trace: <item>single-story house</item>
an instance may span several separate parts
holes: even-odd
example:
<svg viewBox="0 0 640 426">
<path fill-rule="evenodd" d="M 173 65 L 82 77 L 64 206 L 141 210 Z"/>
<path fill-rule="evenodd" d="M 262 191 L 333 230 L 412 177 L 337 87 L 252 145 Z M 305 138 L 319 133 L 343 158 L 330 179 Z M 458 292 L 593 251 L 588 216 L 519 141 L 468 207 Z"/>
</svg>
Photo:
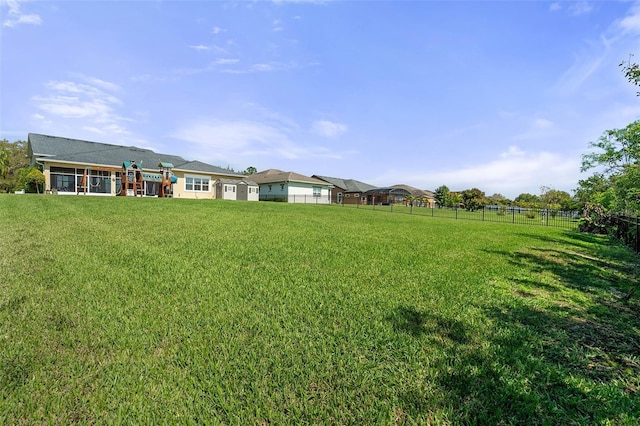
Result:
<svg viewBox="0 0 640 426">
<path fill-rule="evenodd" d="M 435 204 L 435 195 L 432 191 L 424 190 L 419 189 L 411 186 L 402 184 L 392 185 L 393 188 L 401 188 L 406 190 L 410 192 L 415 199 L 414 206 L 427 207 L 433 207 Z"/>
<path fill-rule="evenodd" d="M 312 177 L 322 180 L 332 185 L 331 194 L 331 202 L 339 204 L 365 204 L 365 198 L 361 195 L 369 190 L 376 188 L 375 186 L 353 179 L 346 179 L 315 175 L 314 175 Z"/>
<path fill-rule="evenodd" d="M 115 145 L 89 141 L 31 133 L 28 136 L 27 150 L 32 163 L 42 166 L 46 191 L 61 194 L 78 194 L 110 196 L 131 194 L 135 195 L 156 196 L 160 193 L 159 189 L 166 180 L 161 177 L 165 174 L 170 175 L 169 186 L 166 192 L 177 198 L 215 198 L 215 190 L 213 184 L 217 179 L 242 179 L 243 175 L 215 166 L 198 161 L 189 161 L 179 156 L 157 153 L 149 149 L 127 146 Z M 135 177 L 140 186 L 135 186 L 133 192 L 124 188 L 126 182 L 130 182 L 124 175 L 126 164 L 136 163 L 136 167 L 141 173 Z"/>
<path fill-rule="evenodd" d="M 370 205 L 386 205 L 403 203 L 405 197 L 412 194 L 409 191 L 403 188 L 389 187 L 384 187 L 380 188 L 375 188 L 367 191 L 363 194 L 365 198 L 365 204 Z"/>
<path fill-rule="evenodd" d="M 259 199 L 262 201 L 277 201 L 293 203 L 331 204 L 331 184 L 322 180 L 292 172 L 287 172 L 276 169 L 269 169 L 264 171 L 250 175 L 250 179 L 259 185 Z"/>
<path fill-rule="evenodd" d="M 259 201 L 259 186 L 253 181 L 245 179 L 240 180 L 234 179 L 219 179 L 215 181 L 216 198 L 221 199 L 230 200 Z"/>
</svg>

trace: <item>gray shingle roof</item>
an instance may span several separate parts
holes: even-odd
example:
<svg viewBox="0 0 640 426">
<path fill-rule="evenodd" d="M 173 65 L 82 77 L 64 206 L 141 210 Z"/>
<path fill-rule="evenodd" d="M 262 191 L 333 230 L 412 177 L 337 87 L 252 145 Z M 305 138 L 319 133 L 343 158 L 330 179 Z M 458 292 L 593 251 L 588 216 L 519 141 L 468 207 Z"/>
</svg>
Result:
<svg viewBox="0 0 640 426">
<path fill-rule="evenodd" d="M 157 153 L 151 150 L 132 146 L 124 146 L 60 137 L 39 134 L 29 133 L 28 137 L 29 153 L 34 159 L 48 160 L 83 164 L 119 167 L 126 161 L 135 161 L 146 169 L 156 169 L 159 163 L 172 163 L 174 168 L 186 171 L 203 172 L 219 174 L 230 176 L 242 176 L 225 169 L 197 161 L 188 161 L 179 156 Z"/>
<path fill-rule="evenodd" d="M 315 175 L 313 177 L 323 180 L 330 183 L 335 186 L 340 188 L 346 192 L 365 192 L 368 190 L 376 188 L 375 186 L 357 180 L 351 179 L 346 179 Z"/>
<path fill-rule="evenodd" d="M 303 175 L 293 172 L 286 172 L 276 169 L 268 169 L 251 175 L 251 179 L 256 183 L 261 184 L 283 182 L 295 182 L 317 184 L 321 184 L 326 186 L 330 184 L 319 179 Z"/>
</svg>

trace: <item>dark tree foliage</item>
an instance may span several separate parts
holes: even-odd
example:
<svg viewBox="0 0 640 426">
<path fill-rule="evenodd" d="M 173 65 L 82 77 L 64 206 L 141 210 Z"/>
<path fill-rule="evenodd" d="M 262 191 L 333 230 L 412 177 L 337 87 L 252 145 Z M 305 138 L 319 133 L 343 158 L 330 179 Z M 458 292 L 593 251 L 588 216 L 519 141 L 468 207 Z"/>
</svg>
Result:
<svg viewBox="0 0 640 426">
<path fill-rule="evenodd" d="M 442 185 L 435 190 L 434 195 L 435 202 L 438 207 L 445 207 L 450 206 L 450 190 L 446 185 Z"/>
<path fill-rule="evenodd" d="M 471 188 L 473 189 L 468 189 L 461 192 L 462 202 L 466 210 L 473 211 L 477 210 L 482 208 L 489 203 L 489 200 L 486 198 L 485 193 L 477 188 Z"/>
<path fill-rule="evenodd" d="M 18 189 L 18 181 L 20 170 L 29 166 L 29 161 L 27 157 L 27 143 L 24 141 L 9 142 L 8 140 L 4 139 L 0 141 L 0 192 L 11 192 Z"/>
</svg>

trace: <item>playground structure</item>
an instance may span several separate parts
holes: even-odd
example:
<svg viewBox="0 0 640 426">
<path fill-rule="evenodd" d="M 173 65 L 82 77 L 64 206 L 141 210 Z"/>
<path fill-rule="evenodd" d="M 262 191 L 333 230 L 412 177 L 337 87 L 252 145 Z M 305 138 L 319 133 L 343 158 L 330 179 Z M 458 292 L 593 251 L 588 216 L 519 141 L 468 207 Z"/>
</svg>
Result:
<svg viewBox="0 0 640 426">
<path fill-rule="evenodd" d="M 173 164 L 166 162 L 160 162 L 158 166 L 160 173 L 143 172 L 141 166 L 134 161 L 127 161 L 123 163 L 120 196 L 143 196 L 149 194 L 145 194 L 145 181 L 148 187 L 153 186 L 154 190 L 147 189 L 147 193 L 151 192 L 152 195 L 164 198 L 169 198 L 173 197 L 173 183 L 177 183 L 177 178 L 172 172 Z M 155 191 L 155 184 L 159 185 Z"/>
<path fill-rule="evenodd" d="M 173 184 L 177 182 L 177 177 L 172 172 L 173 164 L 165 162 L 158 163 L 159 173 L 147 172 L 143 172 L 141 165 L 133 161 L 124 161 L 122 168 L 106 167 L 86 167 L 82 177 L 77 187 L 77 195 L 92 192 L 89 188 L 94 188 L 102 184 L 101 179 L 111 179 L 98 176 L 92 176 L 91 171 L 121 172 L 121 180 L 120 187 L 116 193 L 120 196 L 143 196 L 148 195 L 168 198 L 173 197 Z M 145 194 L 145 182 L 147 185 Z"/>
</svg>

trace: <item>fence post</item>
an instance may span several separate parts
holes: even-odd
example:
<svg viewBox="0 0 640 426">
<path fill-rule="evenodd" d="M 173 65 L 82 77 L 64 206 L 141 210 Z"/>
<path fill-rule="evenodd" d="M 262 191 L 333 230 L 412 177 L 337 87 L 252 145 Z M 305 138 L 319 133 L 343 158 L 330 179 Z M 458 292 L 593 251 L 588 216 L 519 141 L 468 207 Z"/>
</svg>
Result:
<svg viewBox="0 0 640 426">
<path fill-rule="evenodd" d="M 516 223 L 515 222 L 515 209 L 512 205 L 512 224 Z"/>
<path fill-rule="evenodd" d="M 455 210 L 455 219 L 458 219 L 458 207 L 456 207 Z"/>
<path fill-rule="evenodd" d="M 636 253 L 640 253 L 640 245 L 639 241 L 640 233 L 639 229 L 640 225 L 640 217 L 638 214 L 636 217 L 636 230 L 635 249 Z"/>
<path fill-rule="evenodd" d="M 485 221 L 485 206 L 482 206 L 482 221 Z"/>
</svg>

